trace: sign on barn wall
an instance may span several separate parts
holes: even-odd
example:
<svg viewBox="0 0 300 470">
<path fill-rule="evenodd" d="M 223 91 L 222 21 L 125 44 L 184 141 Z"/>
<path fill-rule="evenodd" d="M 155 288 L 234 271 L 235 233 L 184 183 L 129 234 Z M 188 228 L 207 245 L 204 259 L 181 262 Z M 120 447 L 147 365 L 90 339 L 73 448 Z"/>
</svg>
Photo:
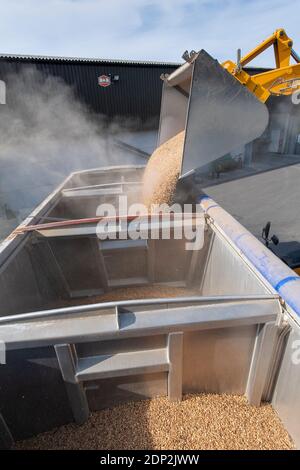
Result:
<svg viewBox="0 0 300 470">
<path fill-rule="evenodd" d="M 111 84 L 111 77 L 106 75 L 102 75 L 98 77 L 98 82 L 99 86 L 104 87 L 104 88 L 110 86 Z"/>
</svg>

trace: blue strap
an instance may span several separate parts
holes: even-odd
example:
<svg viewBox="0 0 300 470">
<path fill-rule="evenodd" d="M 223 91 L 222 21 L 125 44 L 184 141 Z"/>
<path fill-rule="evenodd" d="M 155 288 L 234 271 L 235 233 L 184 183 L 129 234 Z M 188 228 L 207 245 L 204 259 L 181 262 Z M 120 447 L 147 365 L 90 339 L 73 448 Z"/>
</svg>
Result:
<svg viewBox="0 0 300 470">
<path fill-rule="evenodd" d="M 210 205 L 206 210 L 207 213 L 211 208 L 218 207 L 220 206 L 217 204 L 212 204 L 214 205 Z"/>
<path fill-rule="evenodd" d="M 203 194 L 201 196 L 200 194 L 197 198 L 197 201 L 200 202 L 204 200 L 211 199 L 211 197 L 207 195 Z"/>
<path fill-rule="evenodd" d="M 298 276 L 289 276 L 285 278 L 284 278 L 280 281 L 279 281 L 275 287 L 275 290 L 278 291 L 284 285 L 290 282 L 300 280 L 300 277 Z"/>
</svg>

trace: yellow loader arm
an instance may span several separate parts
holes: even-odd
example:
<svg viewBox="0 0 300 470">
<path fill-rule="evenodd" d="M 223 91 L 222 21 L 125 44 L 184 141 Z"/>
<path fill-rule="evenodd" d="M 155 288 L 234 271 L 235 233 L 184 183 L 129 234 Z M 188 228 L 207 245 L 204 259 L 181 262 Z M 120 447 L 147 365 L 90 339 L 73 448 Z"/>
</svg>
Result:
<svg viewBox="0 0 300 470">
<path fill-rule="evenodd" d="M 239 82 L 247 87 L 263 104 L 268 99 L 270 95 L 290 95 L 294 92 L 300 89 L 300 58 L 293 49 L 293 41 L 287 35 L 284 29 L 278 29 L 273 34 L 254 49 L 235 63 L 229 60 L 222 64 L 224 68 L 234 76 Z M 250 75 L 242 68 L 256 57 L 271 46 L 274 46 L 274 51 L 276 68 L 272 70 L 254 75 Z M 296 64 L 290 65 L 291 58 L 295 60 Z"/>
</svg>

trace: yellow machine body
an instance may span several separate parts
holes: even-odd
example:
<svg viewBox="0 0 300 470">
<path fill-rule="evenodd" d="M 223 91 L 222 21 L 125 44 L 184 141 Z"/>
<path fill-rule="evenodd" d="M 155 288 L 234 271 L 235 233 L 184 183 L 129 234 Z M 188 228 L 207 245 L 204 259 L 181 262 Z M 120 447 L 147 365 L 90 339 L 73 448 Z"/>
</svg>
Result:
<svg viewBox="0 0 300 470">
<path fill-rule="evenodd" d="M 223 63 L 223 67 L 252 92 L 263 104 L 268 99 L 270 95 L 290 95 L 294 92 L 300 89 L 300 59 L 293 49 L 293 41 L 287 35 L 283 28 L 278 30 L 249 53 L 242 57 L 238 63 L 229 60 Z M 254 75 L 250 75 L 242 68 L 271 46 L 273 46 L 274 50 L 276 68 L 272 70 Z M 295 60 L 296 64 L 291 64 L 291 58 Z"/>
</svg>

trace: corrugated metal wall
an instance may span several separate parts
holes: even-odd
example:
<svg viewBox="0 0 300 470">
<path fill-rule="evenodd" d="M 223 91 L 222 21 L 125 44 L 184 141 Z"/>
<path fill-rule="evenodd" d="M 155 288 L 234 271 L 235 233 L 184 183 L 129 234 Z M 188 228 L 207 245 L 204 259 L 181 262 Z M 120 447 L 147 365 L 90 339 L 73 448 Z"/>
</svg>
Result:
<svg viewBox="0 0 300 470">
<path fill-rule="evenodd" d="M 121 62 L 103 62 L 72 60 L 28 59 L 0 57 L 0 79 L 7 81 L 7 94 L 9 98 L 9 75 L 20 75 L 25 71 L 31 68 L 35 68 L 47 76 L 56 76 L 61 78 L 69 85 L 73 87 L 77 96 L 95 112 L 102 114 L 111 118 L 116 116 L 138 118 L 143 122 L 150 121 L 153 127 L 157 127 L 159 118 L 162 84 L 160 77 L 161 73 L 171 73 L 177 65 Z M 119 80 L 106 88 L 99 87 L 98 77 L 103 74 L 119 75 Z"/>
</svg>

